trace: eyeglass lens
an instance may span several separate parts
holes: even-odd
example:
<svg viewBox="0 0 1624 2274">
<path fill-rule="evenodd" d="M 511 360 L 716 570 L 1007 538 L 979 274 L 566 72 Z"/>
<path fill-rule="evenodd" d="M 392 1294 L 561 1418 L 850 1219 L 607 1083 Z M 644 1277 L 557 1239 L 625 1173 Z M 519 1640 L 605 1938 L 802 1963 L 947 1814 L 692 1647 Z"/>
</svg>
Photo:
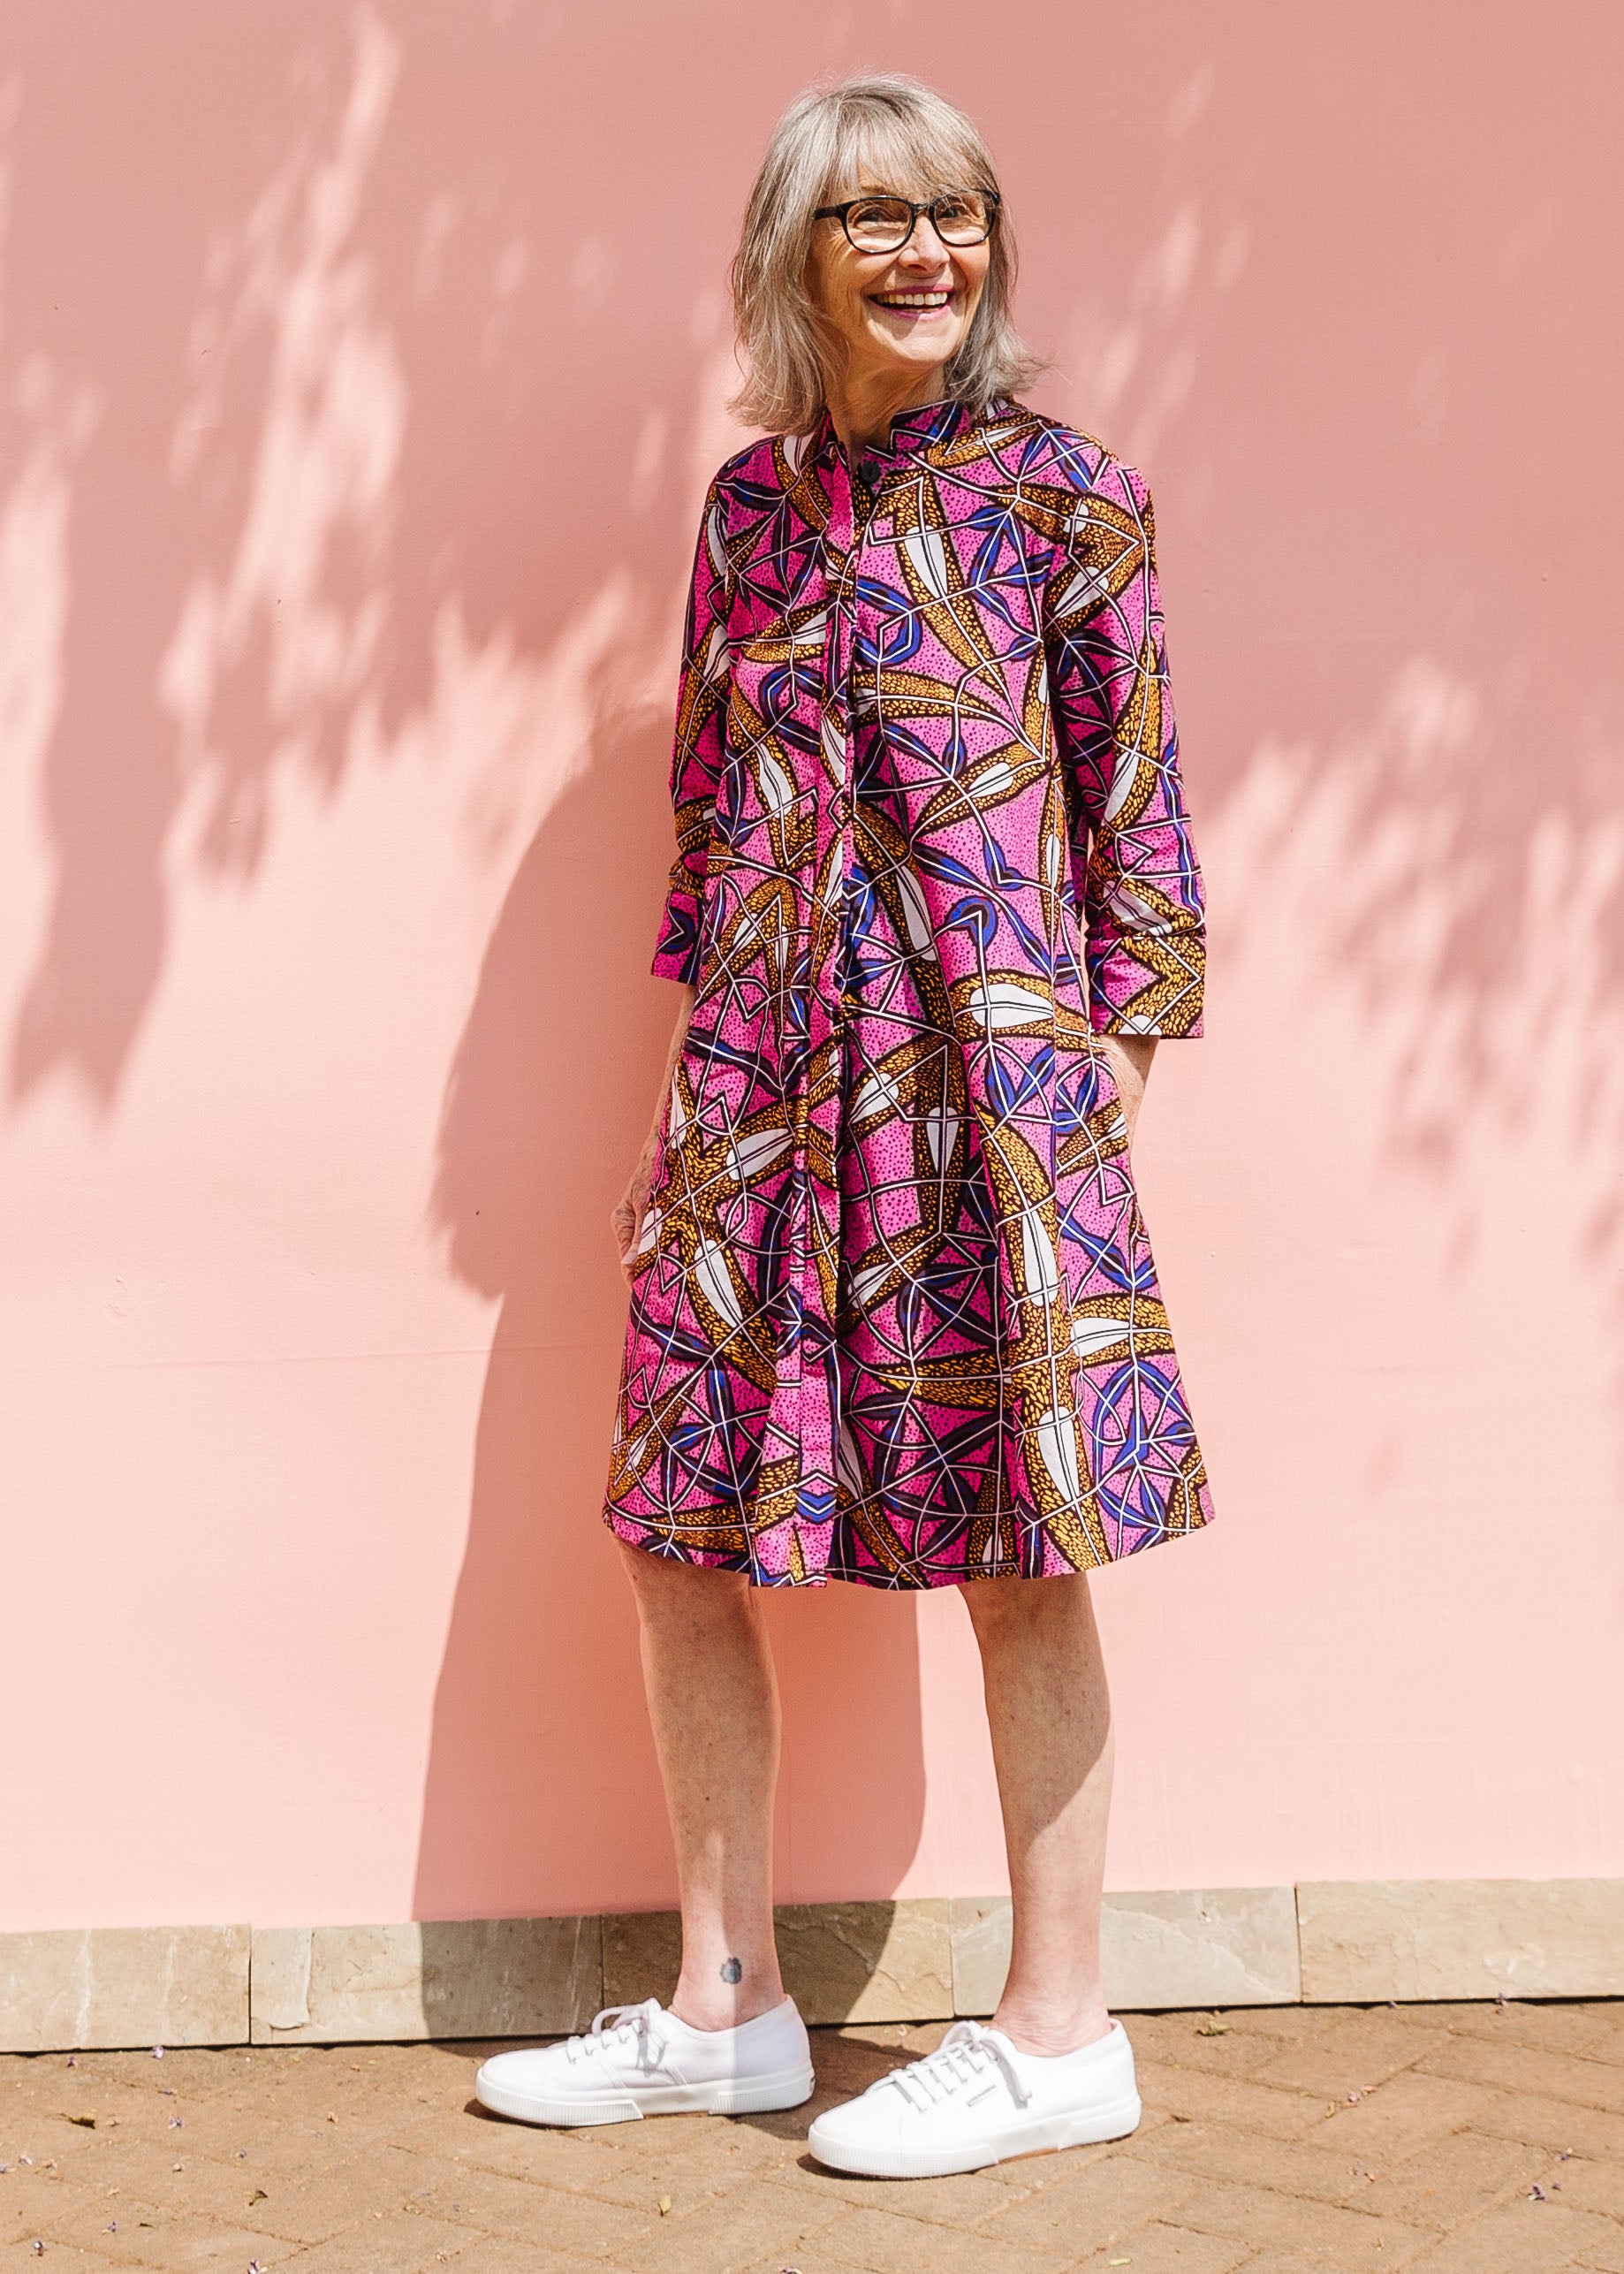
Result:
<svg viewBox="0 0 1624 2274">
<path fill-rule="evenodd" d="M 846 216 L 846 231 L 854 247 L 861 251 L 881 252 L 899 249 L 912 232 L 914 217 L 907 202 L 899 198 L 873 198 L 854 205 Z M 929 212 L 941 240 L 951 246 L 966 246 L 982 241 L 990 233 L 991 209 L 989 200 L 976 192 L 947 194 L 935 201 Z"/>
</svg>

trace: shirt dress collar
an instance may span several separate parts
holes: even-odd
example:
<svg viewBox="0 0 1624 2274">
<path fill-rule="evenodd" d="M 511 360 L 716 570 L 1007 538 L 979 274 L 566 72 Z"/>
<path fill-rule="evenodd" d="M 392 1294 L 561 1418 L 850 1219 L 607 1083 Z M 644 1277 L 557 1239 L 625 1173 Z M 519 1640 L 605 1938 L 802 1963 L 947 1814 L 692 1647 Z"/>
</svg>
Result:
<svg viewBox="0 0 1624 2274">
<path fill-rule="evenodd" d="M 945 398 L 899 413 L 892 420 L 888 441 L 870 444 L 859 453 L 855 469 L 870 488 L 877 488 L 884 479 L 901 470 L 935 445 L 953 440 L 973 416 L 968 405 L 957 398 Z M 814 438 L 814 455 L 818 464 L 831 468 L 843 460 L 844 453 L 827 406 L 823 407 Z"/>
</svg>

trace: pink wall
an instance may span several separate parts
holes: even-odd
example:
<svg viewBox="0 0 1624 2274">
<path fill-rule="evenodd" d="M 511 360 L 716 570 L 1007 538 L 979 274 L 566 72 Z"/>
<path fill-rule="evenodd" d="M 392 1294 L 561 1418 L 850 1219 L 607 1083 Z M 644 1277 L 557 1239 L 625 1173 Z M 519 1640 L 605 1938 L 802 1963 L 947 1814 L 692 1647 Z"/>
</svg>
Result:
<svg viewBox="0 0 1624 2274">
<path fill-rule="evenodd" d="M 0 1251 L 6 1928 L 247 1918 L 266 1924 L 660 1905 L 672 1888 L 627 1601 L 597 1513 L 625 1303 L 603 1221 L 647 1123 L 674 996 L 646 974 L 671 835 L 664 772 L 681 582 L 703 479 L 730 447 L 723 271 L 741 194 L 777 109 L 812 73 L 868 63 L 916 68 L 973 107 L 1000 152 L 1025 251 L 1024 320 L 1058 364 L 1038 395 L 1142 463 L 1154 483 L 1190 793 L 1215 915 L 1210 1038 L 1161 1053 L 1140 1146 L 1149 1212 L 1221 1513 L 1213 1531 L 1098 1580 L 1120 1718 L 1114 1885 L 1169 1888 L 1317 1876 L 1624 1875 L 1624 1527 L 1619 1523 L 1624 821 L 1620 810 L 1620 12 L 1605 0 L 1115 6 L 882 0 L 868 9 L 296 0 L 16 0 L 4 34 L 0 536 L 0 1008 L 5 1040 Z M 993 1890 L 1001 1869 L 989 1764 L 963 1608 L 831 1592 L 772 1604 L 785 1678 L 785 1897 Z"/>
</svg>

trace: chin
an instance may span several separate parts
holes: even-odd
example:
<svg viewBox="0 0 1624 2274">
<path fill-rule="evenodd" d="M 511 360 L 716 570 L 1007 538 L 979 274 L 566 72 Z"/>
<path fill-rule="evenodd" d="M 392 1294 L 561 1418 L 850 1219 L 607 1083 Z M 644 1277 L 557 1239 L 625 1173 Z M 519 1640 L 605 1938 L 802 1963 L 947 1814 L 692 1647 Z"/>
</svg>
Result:
<svg viewBox="0 0 1624 2274">
<path fill-rule="evenodd" d="M 932 366 L 945 363 L 958 352 L 962 344 L 962 330 L 956 328 L 944 335 L 928 336 L 917 331 L 900 339 L 890 333 L 879 334 L 879 341 L 898 362 L 909 366 Z"/>
</svg>

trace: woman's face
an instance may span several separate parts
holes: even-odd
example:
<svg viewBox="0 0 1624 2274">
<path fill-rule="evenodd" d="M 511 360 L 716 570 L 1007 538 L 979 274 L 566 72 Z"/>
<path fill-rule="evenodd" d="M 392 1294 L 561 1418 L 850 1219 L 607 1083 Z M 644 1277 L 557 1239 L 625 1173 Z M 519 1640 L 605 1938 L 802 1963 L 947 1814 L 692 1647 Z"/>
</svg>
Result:
<svg viewBox="0 0 1624 2274">
<path fill-rule="evenodd" d="M 990 242 L 949 247 L 937 236 L 929 215 L 921 214 L 907 243 L 899 251 L 868 255 L 853 247 L 839 218 L 816 220 L 808 279 L 815 304 L 847 353 L 846 383 L 927 378 L 946 363 L 963 344 L 984 285 L 990 257 Z M 860 195 L 930 195 L 929 190 L 899 191 L 894 184 L 865 181 L 831 203 Z"/>
</svg>

